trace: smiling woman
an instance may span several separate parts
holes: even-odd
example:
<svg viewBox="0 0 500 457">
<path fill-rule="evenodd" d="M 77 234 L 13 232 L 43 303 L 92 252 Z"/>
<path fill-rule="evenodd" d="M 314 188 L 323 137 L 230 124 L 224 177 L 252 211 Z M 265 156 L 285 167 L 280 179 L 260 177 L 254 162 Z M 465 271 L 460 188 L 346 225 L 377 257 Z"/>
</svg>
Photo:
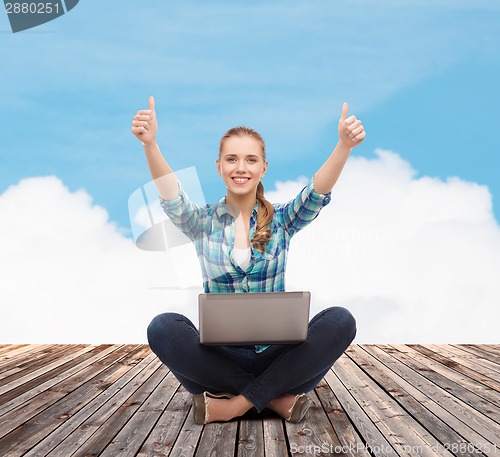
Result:
<svg viewBox="0 0 500 457">
<path fill-rule="evenodd" d="M 160 197 L 160 204 L 172 222 L 194 242 L 200 263 L 205 293 L 285 292 L 285 276 L 287 253 L 292 236 L 312 222 L 330 201 L 330 193 L 339 176 L 352 148 L 363 141 L 365 134 L 362 123 L 353 116 L 347 117 L 347 103 L 343 106 L 338 128 L 339 140 L 335 149 L 315 175 L 294 199 L 284 204 L 271 204 L 265 199 L 262 181 L 268 167 L 264 140 L 256 131 L 247 127 L 236 127 L 226 132 L 220 141 L 219 156 L 216 161 L 217 169 L 226 186 L 226 196 L 217 203 L 199 206 L 191 201 L 162 155 L 156 142 L 157 122 L 153 97 L 149 97 L 149 110 L 139 110 L 132 120 L 132 132 L 143 144 L 147 160 Z M 185 315 L 170 312 L 157 315 L 148 327 L 148 339 L 151 349 L 193 396 L 195 420 L 200 423 L 230 420 L 253 408 L 259 412 L 268 407 L 290 422 L 299 422 L 304 418 L 312 402 L 306 394 L 317 386 L 334 363 L 354 340 L 357 324 L 351 313 L 343 307 L 333 306 L 316 314 L 309 323 L 307 341 L 297 344 L 247 345 L 233 346 L 200 344 L 199 331 Z"/>
<path fill-rule="evenodd" d="M 266 158 L 265 142 L 258 132 L 247 127 L 240 126 L 228 130 L 221 139 L 219 149 L 219 157 L 216 162 L 218 171 L 227 188 L 226 203 L 232 210 L 239 228 L 236 232 L 234 247 L 239 248 L 249 248 L 249 234 L 247 229 L 248 225 L 244 223 L 249 213 L 255 208 L 255 195 L 258 203 L 257 216 L 257 223 L 252 242 L 253 247 L 262 253 L 272 234 L 268 226 L 273 217 L 274 211 L 273 205 L 264 198 L 264 188 L 261 180 L 265 175 L 268 165 Z"/>
</svg>

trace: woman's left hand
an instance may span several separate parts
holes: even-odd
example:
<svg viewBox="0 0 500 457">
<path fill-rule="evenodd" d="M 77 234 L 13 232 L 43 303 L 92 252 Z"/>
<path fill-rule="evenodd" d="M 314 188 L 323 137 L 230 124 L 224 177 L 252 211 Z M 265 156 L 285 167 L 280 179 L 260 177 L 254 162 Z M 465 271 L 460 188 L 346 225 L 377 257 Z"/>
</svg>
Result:
<svg viewBox="0 0 500 457">
<path fill-rule="evenodd" d="M 366 133 L 362 124 L 361 120 L 357 119 L 354 115 L 347 117 L 348 111 L 348 104 L 344 103 L 342 108 L 342 112 L 341 117 L 338 124 L 338 134 L 341 140 L 344 144 L 350 148 L 357 146 L 363 141 L 366 136 Z"/>
</svg>

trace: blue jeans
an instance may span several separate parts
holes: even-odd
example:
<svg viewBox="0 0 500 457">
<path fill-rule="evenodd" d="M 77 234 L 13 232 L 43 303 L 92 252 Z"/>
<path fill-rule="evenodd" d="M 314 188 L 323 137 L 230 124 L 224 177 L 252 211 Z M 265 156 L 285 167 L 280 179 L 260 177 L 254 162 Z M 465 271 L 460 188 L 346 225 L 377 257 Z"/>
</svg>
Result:
<svg viewBox="0 0 500 457">
<path fill-rule="evenodd" d="M 147 330 L 148 340 L 151 349 L 171 371 L 185 389 L 194 395 L 206 391 L 217 393 L 225 392 L 245 396 L 260 413 L 271 400 L 285 393 L 292 394 L 304 393 L 310 391 L 316 387 L 334 363 L 348 347 L 356 335 L 356 322 L 351 313 L 343 307 L 332 307 L 321 311 L 309 321 L 308 336 L 306 342 L 295 344 L 273 344 L 261 353 L 256 353 L 254 346 L 201 345 L 199 341 L 199 332 L 190 320 L 182 314 L 174 313 L 163 313 L 153 319 Z"/>
</svg>

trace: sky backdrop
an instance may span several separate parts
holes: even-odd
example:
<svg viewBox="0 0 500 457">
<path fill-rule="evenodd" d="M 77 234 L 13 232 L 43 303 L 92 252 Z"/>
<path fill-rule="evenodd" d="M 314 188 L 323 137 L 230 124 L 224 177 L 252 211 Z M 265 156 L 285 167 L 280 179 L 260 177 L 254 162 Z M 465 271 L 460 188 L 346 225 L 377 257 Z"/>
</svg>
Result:
<svg viewBox="0 0 500 457">
<path fill-rule="evenodd" d="M 174 170 L 195 167 L 207 202 L 218 201 L 225 191 L 214 166 L 222 133 L 237 124 L 256 128 L 266 139 L 269 167 L 264 183 L 269 200 L 282 201 L 293 197 L 328 157 L 337 140 L 337 124 L 343 101 L 349 102 L 350 111 L 363 120 L 368 137 L 355 149 L 322 215 L 291 243 L 288 289 L 311 289 L 314 312 L 332 305 L 344 305 L 354 312 L 359 324 L 357 342 L 497 342 L 500 298 L 500 171 L 498 121 L 500 117 L 500 6 L 497 1 L 382 2 L 280 1 L 149 2 L 81 0 L 72 11 L 45 25 L 13 34 L 5 12 L 0 15 L 1 99 L 0 126 L 0 298 L 4 317 L 0 325 L 0 342 L 144 342 L 147 323 L 159 312 L 178 309 L 196 321 L 196 296 L 201 286 L 194 275 L 193 254 L 143 252 L 134 247 L 128 210 L 128 196 L 151 179 L 141 146 L 130 131 L 132 117 L 154 94 L 159 125 L 158 144 Z"/>
</svg>

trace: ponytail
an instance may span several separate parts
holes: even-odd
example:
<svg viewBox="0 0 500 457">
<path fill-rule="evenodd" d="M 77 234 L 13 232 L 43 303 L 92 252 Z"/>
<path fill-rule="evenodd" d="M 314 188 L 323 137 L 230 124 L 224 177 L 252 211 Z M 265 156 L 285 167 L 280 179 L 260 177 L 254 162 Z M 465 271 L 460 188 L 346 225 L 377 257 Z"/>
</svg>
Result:
<svg viewBox="0 0 500 457">
<path fill-rule="evenodd" d="M 258 202 L 257 218 L 255 234 L 252 239 L 252 243 L 253 247 L 263 253 L 267 244 L 270 240 L 272 233 L 269 226 L 274 214 L 274 207 L 264 196 L 264 187 L 261 181 L 258 183 L 256 195 Z"/>
</svg>

